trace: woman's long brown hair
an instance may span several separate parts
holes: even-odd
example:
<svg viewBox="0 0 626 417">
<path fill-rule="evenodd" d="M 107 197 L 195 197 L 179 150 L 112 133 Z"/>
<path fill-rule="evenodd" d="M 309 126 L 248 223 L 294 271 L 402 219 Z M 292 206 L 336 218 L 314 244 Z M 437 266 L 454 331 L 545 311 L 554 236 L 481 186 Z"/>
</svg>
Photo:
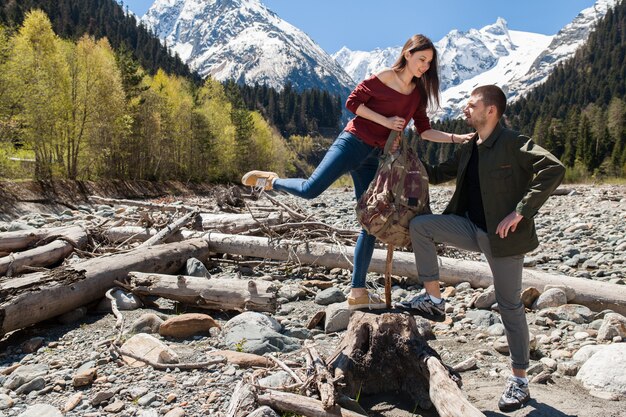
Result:
<svg viewBox="0 0 626 417">
<path fill-rule="evenodd" d="M 439 91 L 440 84 L 438 74 L 438 65 L 437 52 L 431 40 L 425 36 L 420 34 L 415 34 L 405 44 L 402 49 L 401 54 L 391 68 L 395 71 L 401 71 L 408 64 L 404 55 L 407 51 L 411 53 L 429 49 L 433 51 L 433 58 L 429 68 L 422 76 L 421 78 L 413 77 L 415 83 L 421 94 L 427 98 L 424 104 L 432 106 L 436 108 L 440 108 Z"/>
</svg>

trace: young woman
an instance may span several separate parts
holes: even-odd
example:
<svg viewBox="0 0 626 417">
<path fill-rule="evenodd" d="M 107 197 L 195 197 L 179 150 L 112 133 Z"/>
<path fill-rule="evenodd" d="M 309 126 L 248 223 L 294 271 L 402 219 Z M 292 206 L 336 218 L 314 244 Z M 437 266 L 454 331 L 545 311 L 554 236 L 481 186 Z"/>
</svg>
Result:
<svg viewBox="0 0 626 417">
<path fill-rule="evenodd" d="M 263 171 L 250 171 L 242 177 L 242 184 L 270 190 L 274 189 L 308 199 L 317 197 L 342 175 L 349 172 L 353 180 L 357 201 L 367 189 L 377 170 L 380 155 L 391 130 L 403 131 L 411 119 L 422 139 L 436 142 L 458 143 L 468 139 L 473 135 L 456 135 L 432 129 L 426 111 L 428 106 L 439 106 L 439 82 L 437 70 L 437 54 L 431 39 L 419 34 L 411 37 L 405 44 L 399 57 L 390 70 L 386 69 L 361 82 L 348 97 L 346 107 L 356 115 L 348 124 L 329 149 L 322 161 L 308 179 L 280 179 L 276 173 Z M 356 242 L 351 288 L 348 303 L 350 309 L 373 308 L 384 308 L 385 304 L 378 294 L 368 292 L 365 287 L 366 275 L 374 249 L 375 237 L 362 230 Z"/>
</svg>

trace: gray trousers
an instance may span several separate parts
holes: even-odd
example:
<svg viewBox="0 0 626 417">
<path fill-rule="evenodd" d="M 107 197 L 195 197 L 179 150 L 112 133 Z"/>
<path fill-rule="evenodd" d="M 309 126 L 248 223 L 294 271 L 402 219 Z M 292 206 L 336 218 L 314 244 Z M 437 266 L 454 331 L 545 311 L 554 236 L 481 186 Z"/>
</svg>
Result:
<svg viewBox="0 0 626 417">
<path fill-rule="evenodd" d="M 486 257 L 492 273 L 498 306 L 506 333 L 513 368 L 520 369 L 526 369 L 529 365 L 529 333 L 525 315 L 524 305 L 521 301 L 521 286 L 524 255 L 520 255 L 504 257 L 495 257 L 491 254 L 491 250 L 487 233 L 480 229 L 468 218 L 455 215 L 447 215 L 430 214 L 417 216 L 410 222 L 410 234 L 420 282 L 439 281 L 439 270 L 435 242 L 448 244 L 461 249 L 477 252 L 482 252 Z"/>
</svg>

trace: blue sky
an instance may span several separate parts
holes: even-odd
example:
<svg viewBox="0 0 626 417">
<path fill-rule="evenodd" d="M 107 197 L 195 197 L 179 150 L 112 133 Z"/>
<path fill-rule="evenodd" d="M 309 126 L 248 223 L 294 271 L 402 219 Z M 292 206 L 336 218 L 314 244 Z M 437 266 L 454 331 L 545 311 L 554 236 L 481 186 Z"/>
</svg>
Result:
<svg viewBox="0 0 626 417">
<path fill-rule="evenodd" d="M 422 33 L 436 42 L 453 29 L 465 30 L 482 27 L 495 22 L 498 17 L 504 17 L 510 29 L 552 35 L 569 22 L 583 9 L 595 4 L 595 0 L 431 0 L 393 0 L 389 2 L 381 0 L 262 0 L 263 4 L 282 18 L 305 32 L 328 53 L 334 53 L 344 45 L 353 50 L 370 50 L 380 47 L 401 46 L 413 33 Z M 122 0 L 135 13 L 142 17 L 154 0 Z"/>
</svg>

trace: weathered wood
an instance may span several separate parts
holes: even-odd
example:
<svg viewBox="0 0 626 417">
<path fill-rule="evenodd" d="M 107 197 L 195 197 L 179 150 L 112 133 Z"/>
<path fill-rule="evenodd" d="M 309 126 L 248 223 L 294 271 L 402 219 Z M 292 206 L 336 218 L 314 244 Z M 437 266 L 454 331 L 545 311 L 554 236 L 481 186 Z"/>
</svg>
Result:
<svg viewBox="0 0 626 417">
<path fill-rule="evenodd" d="M 337 405 L 327 410 L 323 408 L 321 401 L 311 398 L 291 393 L 269 390 L 257 396 L 258 403 L 261 405 L 266 405 L 274 409 L 295 413 L 308 417 L 363 417 L 363 415 L 343 408 Z"/>
<path fill-rule="evenodd" d="M 202 229 L 207 230 L 218 231 L 224 233 L 240 233 L 264 225 L 278 225 L 284 221 L 283 216 L 281 212 L 274 212 L 270 213 L 263 212 L 259 213 L 253 213 L 254 217 L 248 213 L 237 214 L 227 213 L 199 213 L 202 220 Z"/>
<path fill-rule="evenodd" d="M 430 387 L 429 392 L 430 398 L 438 412 L 440 417 L 484 417 L 484 414 L 471 404 L 465 397 L 455 382 L 450 379 L 448 371 L 436 357 L 431 357 L 427 359 L 427 366 L 430 374 L 429 383 Z"/>
<path fill-rule="evenodd" d="M 132 271 L 173 273 L 179 270 L 190 256 L 201 259 L 209 257 L 209 249 L 205 239 L 194 239 L 189 241 L 159 245 L 115 255 L 95 258 L 71 265 L 57 268 L 52 271 L 32 274 L 16 279 L 0 279 L 0 336 L 10 331 L 25 327 L 67 312 L 103 297 L 106 291 L 113 286 L 115 280 L 122 280 Z"/>
<path fill-rule="evenodd" d="M 336 379 L 340 379 L 346 385 L 340 391 L 350 397 L 392 392 L 402 392 L 410 397 L 423 409 L 428 409 L 432 406 L 428 392 L 428 378 L 423 359 L 429 356 L 435 356 L 436 352 L 429 347 L 425 339 L 420 335 L 413 317 L 407 314 L 384 313 L 379 315 L 355 311 L 351 316 L 348 328 L 333 355 L 328 358 L 327 362 Z"/>
<path fill-rule="evenodd" d="M 132 293 L 142 296 L 151 295 L 165 298 L 207 309 L 220 310 L 275 312 L 277 307 L 277 293 L 278 289 L 273 283 L 265 281 L 225 279 L 209 279 L 201 277 L 167 275 L 151 273 L 130 272 L 129 276 Z"/>
<path fill-rule="evenodd" d="M 20 273 L 30 267 L 47 267 L 58 263 L 74 251 L 75 247 L 81 249 L 86 246 L 88 239 L 86 231 L 82 227 L 76 226 L 63 229 L 57 229 L 58 234 L 49 233 L 43 238 L 46 240 L 56 239 L 51 242 L 35 248 L 21 252 L 13 253 L 4 257 L 0 258 L 0 276 L 11 276 Z"/>
<path fill-rule="evenodd" d="M 198 214 L 198 210 L 192 210 L 179 219 L 165 227 L 153 236 L 138 246 L 138 249 L 148 247 L 156 244 L 166 239 L 170 236 L 177 232 L 178 230 L 189 222 Z"/>
<path fill-rule="evenodd" d="M 361 312 L 352 314 L 348 328 L 335 353 L 329 361 L 330 365 L 334 369 L 336 378 L 342 377 L 342 382 L 346 384 L 344 392 L 353 398 L 357 392 L 362 395 L 400 392 L 410 396 L 423 409 L 429 409 L 433 404 L 441 417 L 475 417 L 484 416 L 466 400 L 449 371 L 441 363 L 437 354 L 419 333 L 415 320 L 411 315 L 386 313 L 379 315 Z"/>
<path fill-rule="evenodd" d="M 304 348 L 307 352 L 314 367 L 315 373 L 315 379 L 323 409 L 328 410 L 336 405 L 336 395 L 333 378 L 325 363 L 311 342 L 308 340 L 305 344 Z"/>
<path fill-rule="evenodd" d="M 77 232 L 81 234 L 82 228 L 79 226 L 66 226 L 64 227 L 44 228 L 28 230 L 24 230 L 0 233 L 0 252 L 15 252 L 30 248 L 33 245 L 40 241 L 46 240 L 51 236 L 74 236 Z"/>
<path fill-rule="evenodd" d="M 300 242 L 285 240 L 271 240 L 263 237 L 241 236 L 213 233 L 206 235 L 211 252 L 234 254 L 269 259 L 287 260 L 304 264 L 312 264 L 333 268 L 337 267 L 350 269 L 354 256 L 354 247 L 312 242 Z M 575 296 L 571 303 L 585 305 L 595 311 L 610 309 L 621 314 L 626 314 L 626 286 L 550 273 L 538 270 L 524 269 L 522 288 L 534 287 L 542 291 L 547 284 L 564 285 L 575 290 Z M 441 281 L 448 285 L 454 285 L 467 281 L 475 288 L 486 288 L 494 283 L 488 263 L 439 257 Z M 417 280 L 417 269 L 413 253 L 395 251 L 392 274 Z M 386 262 L 386 250 L 375 249 L 369 271 L 384 274 Z"/>
<path fill-rule="evenodd" d="M 392 286 L 391 279 L 393 264 L 394 245 L 387 245 L 387 252 L 385 269 L 384 273 L 385 291 L 385 301 L 387 308 L 391 308 L 391 288 Z"/>
<path fill-rule="evenodd" d="M 115 227 L 111 227 L 103 231 L 102 235 L 107 241 L 115 244 L 124 242 L 126 243 L 143 242 L 147 240 L 158 233 L 157 229 L 138 226 L 117 226 Z"/>
</svg>

